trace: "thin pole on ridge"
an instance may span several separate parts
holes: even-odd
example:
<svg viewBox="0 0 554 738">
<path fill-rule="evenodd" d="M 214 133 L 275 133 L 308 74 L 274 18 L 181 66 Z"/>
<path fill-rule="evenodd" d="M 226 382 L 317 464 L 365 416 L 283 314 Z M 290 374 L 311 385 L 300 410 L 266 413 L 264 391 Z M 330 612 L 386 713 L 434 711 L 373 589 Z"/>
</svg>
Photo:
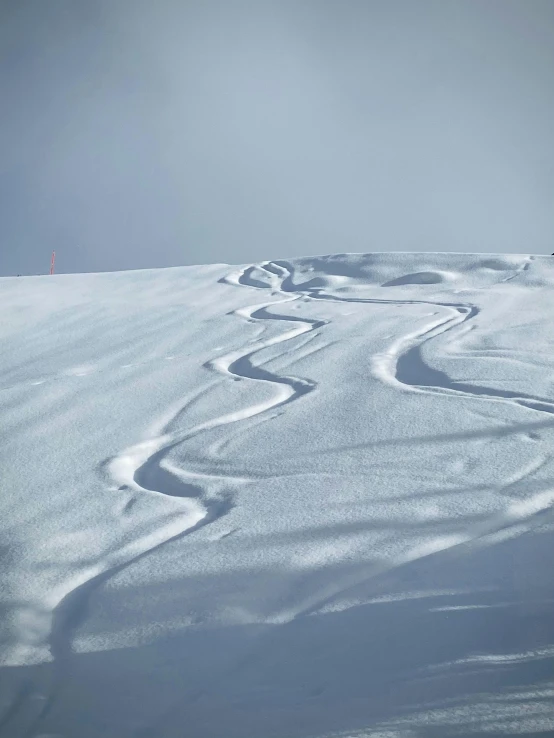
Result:
<svg viewBox="0 0 554 738">
<path fill-rule="evenodd" d="M 50 269 L 50 275 L 53 275 L 54 273 L 55 259 L 55 251 L 52 252 L 52 253 Z"/>
</svg>

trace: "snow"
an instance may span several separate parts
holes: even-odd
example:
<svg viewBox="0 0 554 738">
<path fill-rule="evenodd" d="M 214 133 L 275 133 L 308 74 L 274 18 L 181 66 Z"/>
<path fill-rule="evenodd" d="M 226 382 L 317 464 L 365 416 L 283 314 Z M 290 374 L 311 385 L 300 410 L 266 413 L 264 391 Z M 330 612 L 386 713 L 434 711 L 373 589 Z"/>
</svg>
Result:
<svg viewBox="0 0 554 738">
<path fill-rule="evenodd" d="M 0 279 L 0 412 L 2 432 L 0 518 L 0 736 L 105 738 L 339 738 L 524 734 L 554 731 L 554 597 L 552 581 L 554 394 L 554 259 L 540 256 L 409 253 L 333 255 L 234 267 L 217 265 L 134 272 Z"/>
</svg>

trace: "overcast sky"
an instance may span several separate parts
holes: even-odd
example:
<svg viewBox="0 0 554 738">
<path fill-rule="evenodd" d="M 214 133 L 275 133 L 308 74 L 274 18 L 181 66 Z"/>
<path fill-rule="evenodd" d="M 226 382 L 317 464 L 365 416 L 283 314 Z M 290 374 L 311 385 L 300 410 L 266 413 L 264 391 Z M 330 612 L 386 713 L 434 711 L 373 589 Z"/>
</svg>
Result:
<svg viewBox="0 0 554 738">
<path fill-rule="evenodd" d="M 554 249 L 554 2 L 550 0 L 273 0 L 0 0 L 0 275 L 46 272 L 54 248 L 59 272 L 98 271 L 215 262 L 240 263 L 272 258 L 351 251 L 471 251 L 552 253 Z"/>
</svg>

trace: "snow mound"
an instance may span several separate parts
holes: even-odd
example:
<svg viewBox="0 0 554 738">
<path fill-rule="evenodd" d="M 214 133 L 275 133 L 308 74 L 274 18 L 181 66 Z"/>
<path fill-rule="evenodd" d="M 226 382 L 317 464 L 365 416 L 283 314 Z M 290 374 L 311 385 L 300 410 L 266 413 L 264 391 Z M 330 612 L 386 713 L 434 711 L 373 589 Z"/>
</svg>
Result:
<svg viewBox="0 0 554 738">
<path fill-rule="evenodd" d="M 407 275 L 388 281 L 381 286 L 386 287 L 419 284 L 437 284 L 443 282 L 450 281 L 456 278 L 456 275 L 450 273 L 435 271 L 425 271 Z"/>
</svg>

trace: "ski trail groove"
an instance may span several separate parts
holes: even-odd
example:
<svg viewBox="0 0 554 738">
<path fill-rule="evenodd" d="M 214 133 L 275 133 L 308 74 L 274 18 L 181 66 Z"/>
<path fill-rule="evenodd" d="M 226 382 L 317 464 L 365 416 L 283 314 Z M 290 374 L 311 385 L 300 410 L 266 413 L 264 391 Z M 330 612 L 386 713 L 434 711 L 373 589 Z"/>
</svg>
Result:
<svg viewBox="0 0 554 738">
<path fill-rule="evenodd" d="M 298 399 L 316 389 L 317 384 L 311 380 L 275 374 L 253 363 L 253 356 L 267 348 L 293 339 L 306 333 L 314 333 L 327 322 L 271 313 L 268 309 L 274 305 L 299 299 L 293 296 L 233 311 L 239 316 L 248 321 L 274 321 L 295 324 L 290 330 L 266 339 L 260 339 L 246 347 L 206 362 L 205 367 L 222 376 L 269 384 L 277 390 L 273 397 L 197 425 L 189 430 L 175 433 L 170 430 L 172 424 L 206 388 L 158 422 L 150 438 L 124 450 L 101 465 L 109 474 L 117 490 L 137 495 L 157 495 L 181 499 L 186 521 L 171 522 L 176 513 L 168 514 L 169 522 L 160 539 L 155 532 L 107 557 L 109 564 L 100 571 L 95 567 L 82 574 L 84 581 L 64 595 L 53 610 L 49 641 L 50 650 L 54 660 L 54 675 L 51 693 L 31 730 L 50 712 L 63 677 L 63 667 L 71 659 L 73 635 L 86 618 L 88 603 L 93 592 L 116 574 L 166 544 L 192 532 L 228 513 L 234 505 L 233 485 L 250 481 L 245 478 L 193 473 L 173 466 L 167 458 L 172 449 L 203 432 L 265 414 Z M 261 283 L 250 277 L 252 269 L 246 271 L 238 283 L 258 287 Z M 227 488 L 210 495 L 206 489 L 216 481 Z"/>
<path fill-rule="evenodd" d="M 265 271 L 270 281 L 269 287 L 275 292 L 289 293 L 315 301 L 402 305 L 427 305 L 443 309 L 450 314 L 425 327 L 397 339 L 386 352 L 373 356 L 373 373 L 376 378 L 398 389 L 437 395 L 446 395 L 514 404 L 543 413 L 554 414 L 554 404 L 551 400 L 525 394 L 482 387 L 452 380 L 446 373 L 433 369 L 423 360 L 422 349 L 426 342 L 475 318 L 481 310 L 475 305 L 458 302 L 437 302 L 426 300 L 399 300 L 372 298 L 349 298 L 326 294 L 321 287 L 297 286 L 293 282 L 294 267 L 286 261 L 275 261 L 249 267 L 241 272 L 230 275 L 225 281 L 230 284 L 268 290 L 268 285 L 253 277 L 253 271 Z M 302 606 L 289 613 L 291 618 L 310 615 L 361 584 L 389 570 L 427 556 L 475 541 L 485 539 L 507 529 L 518 528 L 524 520 L 541 519 L 549 513 L 554 502 L 554 492 L 547 490 L 536 496 L 532 501 L 512 503 L 508 507 L 475 526 L 465 534 L 450 535 L 416 548 L 401 559 L 379 567 L 371 573 L 359 574 L 304 602 Z"/>
<path fill-rule="evenodd" d="M 386 353 L 374 356 L 373 363 L 375 375 L 384 382 L 418 392 L 463 396 L 485 400 L 508 402 L 541 412 L 554 414 L 554 404 L 552 400 L 527 394 L 482 387 L 452 380 L 446 373 L 433 369 L 422 358 L 422 348 L 427 341 L 472 320 L 479 315 L 480 309 L 475 305 L 459 302 L 438 302 L 426 300 L 399 300 L 372 298 L 353 298 L 330 295 L 318 287 L 303 286 L 299 288 L 293 283 L 294 267 L 286 261 L 265 262 L 259 267 L 281 282 L 282 291 L 314 300 L 335 302 L 402 305 L 418 304 L 447 309 L 451 316 L 423 329 L 407 335 L 395 341 Z M 242 285 L 257 286 L 260 282 L 247 276 L 237 282 Z"/>
</svg>

